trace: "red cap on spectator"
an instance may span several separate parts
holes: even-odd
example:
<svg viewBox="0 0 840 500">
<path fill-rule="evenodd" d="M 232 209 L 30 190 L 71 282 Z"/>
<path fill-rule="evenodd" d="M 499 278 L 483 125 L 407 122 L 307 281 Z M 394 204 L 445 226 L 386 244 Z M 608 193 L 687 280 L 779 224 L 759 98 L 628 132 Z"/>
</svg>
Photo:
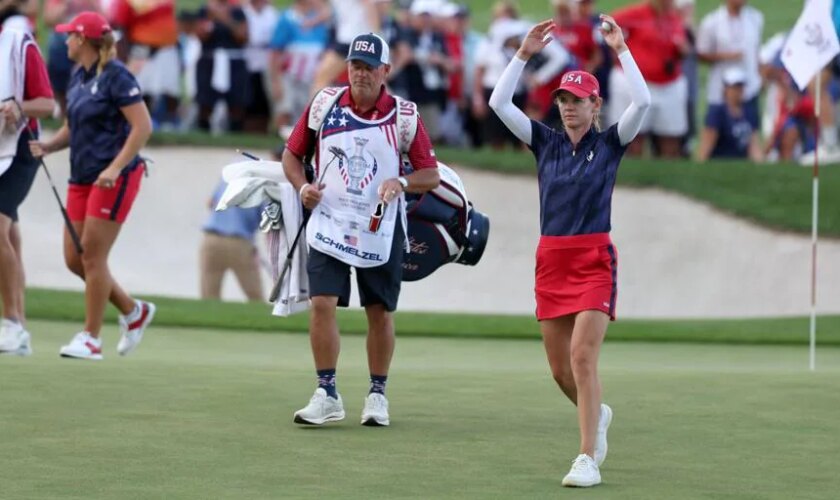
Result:
<svg viewBox="0 0 840 500">
<path fill-rule="evenodd" d="M 57 25 L 55 29 L 56 33 L 76 33 L 82 35 L 87 38 L 94 39 L 102 38 L 103 35 L 112 31 L 112 29 L 108 22 L 101 14 L 91 11 L 87 11 L 79 14 L 68 23 Z"/>
<path fill-rule="evenodd" d="M 560 91 L 568 91 L 580 98 L 584 98 L 592 96 L 597 97 L 600 95 L 600 87 L 598 82 L 594 75 L 584 71 L 570 71 L 563 75 L 560 86 L 552 92 L 552 98 L 554 99 Z"/>
</svg>

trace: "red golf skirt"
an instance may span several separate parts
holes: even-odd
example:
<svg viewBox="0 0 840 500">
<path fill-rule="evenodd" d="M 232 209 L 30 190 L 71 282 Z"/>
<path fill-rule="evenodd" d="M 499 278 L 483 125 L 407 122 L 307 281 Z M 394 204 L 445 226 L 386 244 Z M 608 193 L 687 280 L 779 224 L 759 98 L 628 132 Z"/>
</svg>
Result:
<svg viewBox="0 0 840 500">
<path fill-rule="evenodd" d="M 537 320 L 551 319 L 587 310 L 599 310 L 609 315 L 611 320 L 615 320 L 615 309 L 617 294 L 617 252 L 607 232 L 573 236 L 541 236 L 536 254 L 536 281 L 535 286 Z"/>
</svg>

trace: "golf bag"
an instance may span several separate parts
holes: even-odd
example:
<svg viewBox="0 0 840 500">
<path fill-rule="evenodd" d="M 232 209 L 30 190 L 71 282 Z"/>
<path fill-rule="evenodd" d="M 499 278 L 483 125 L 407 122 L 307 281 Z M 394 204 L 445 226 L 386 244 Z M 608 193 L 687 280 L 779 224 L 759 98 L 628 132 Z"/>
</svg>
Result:
<svg viewBox="0 0 840 500">
<path fill-rule="evenodd" d="M 455 262 L 465 265 L 476 265 L 482 257 L 489 235 L 489 217 L 478 211 L 468 199 L 461 179 L 450 167 L 438 162 L 438 168 L 441 180 L 440 185 L 432 191 L 420 195 L 406 194 L 408 226 L 407 230 L 410 246 L 410 253 L 404 257 L 402 281 L 416 281 L 424 278 L 446 263 Z M 410 173 L 410 166 L 404 163 L 404 169 Z"/>
</svg>

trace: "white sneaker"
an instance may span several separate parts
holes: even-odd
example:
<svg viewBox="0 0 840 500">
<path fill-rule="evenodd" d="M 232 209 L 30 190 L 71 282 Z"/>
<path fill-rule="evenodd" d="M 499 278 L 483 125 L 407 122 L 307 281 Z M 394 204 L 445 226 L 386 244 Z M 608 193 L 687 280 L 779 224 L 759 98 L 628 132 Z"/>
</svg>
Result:
<svg viewBox="0 0 840 500">
<path fill-rule="evenodd" d="M 20 346 L 16 350 L 10 351 L 0 351 L 0 355 L 13 356 L 18 356 L 22 357 L 31 356 L 33 352 L 31 345 L 31 335 L 24 329 Z"/>
<path fill-rule="evenodd" d="M 140 315 L 135 321 L 129 322 L 126 316 L 119 315 L 119 322 L 121 337 L 117 347 L 117 352 L 124 356 L 132 352 L 139 344 L 142 340 L 145 328 L 149 325 L 154 317 L 156 308 L 153 303 L 137 300 L 140 307 Z"/>
<path fill-rule="evenodd" d="M 597 432 L 594 450 L 594 457 L 596 462 L 599 467 L 603 464 L 607 455 L 608 448 L 607 439 L 607 431 L 610 425 L 613 415 L 611 408 L 605 404 L 601 404 L 600 410 L 600 414 Z"/>
<path fill-rule="evenodd" d="M 19 350 L 23 344 L 29 340 L 29 336 L 21 323 L 4 318 L 0 320 L 0 352 L 15 352 Z"/>
<path fill-rule="evenodd" d="M 88 332 L 79 332 L 74 337 L 71 342 L 60 349 L 60 357 L 95 360 L 102 360 L 101 347 L 101 340 L 91 337 Z"/>
<path fill-rule="evenodd" d="M 317 425 L 321 425 L 327 422 L 344 420 L 345 414 L 341 397 L 339 394 L 337 399 L 328 396 L 326 390 L 318 387 L 306 407 L 295 412 L 294 417 L 294 422 L 300 424 Z"/>
<path fill-rule="evenodd" d="M 819 159 L 820 166 L 840 163 L 840 146 L 835 145 L 831 146 L 820 145 L 818 148 Z M 800 155 L 799 162 L 802 167 L 813 167 L 816 153 L 813 151 Z"/>
<path fill-rule="evenodd" d="M 388 426 L 390 422 L 388 410 L 389 404 L 387 398 L 382 394 L 374 392 L 369 394 L 365 399 L 364 408 L 361 415 L 361 424 L 367 426 Z"/>
<path fill-rule="evenodd" d="M 589 487 L 597 485 L 601 483 L 601 476 L 598 466 L 593 458 L 585 454 L 580 454 L 573 462 L 569 473 L 562 479 L 562 486 L 581 487 Z"/>
</svg>

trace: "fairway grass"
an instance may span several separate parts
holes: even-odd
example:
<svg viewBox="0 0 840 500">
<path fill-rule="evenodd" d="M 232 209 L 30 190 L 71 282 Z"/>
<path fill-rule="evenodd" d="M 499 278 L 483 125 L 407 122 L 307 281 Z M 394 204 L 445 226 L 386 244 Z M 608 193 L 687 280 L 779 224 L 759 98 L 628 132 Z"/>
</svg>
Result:
<svg viewBox="0 0 840 500">
<path fill-rule="evenodd" d="M 590 491 L 562 489 L 560 482 L 576 453 L 578 437 L 574 410 L 552 383 L 539 341 L 400 338 L 389 385 L 392 427 L 363 428 L 358 421 L 367 384 L 363 337 L 344 337 L 337 381 L 347 409 L 347 420 L 321 429 L 292 425 L 292 413 L 306 403 L 315 385 L 309 345 L 305 336 L 153 327 L 136 353 L 124 359 L 115 354 L 116 327 L 105 328 L 104 362 L 60 360 L 57 349 L 75 333 L 76 324 L 32 321 L 35 355 L 27 359 L 0 357 L 2 449 L 0 472 L 3 498 L 447 498 L 780 498 L 836 498 L 840 460 L 840 348 L 820 348 L 816 373 L 807 373 L 807 349 L 787 346 L 735 346 L 607 342 L 601 361 L 605 400 L 615 409 L 609 456 L 602 469 L 604 484 Z"/>
</svg>

